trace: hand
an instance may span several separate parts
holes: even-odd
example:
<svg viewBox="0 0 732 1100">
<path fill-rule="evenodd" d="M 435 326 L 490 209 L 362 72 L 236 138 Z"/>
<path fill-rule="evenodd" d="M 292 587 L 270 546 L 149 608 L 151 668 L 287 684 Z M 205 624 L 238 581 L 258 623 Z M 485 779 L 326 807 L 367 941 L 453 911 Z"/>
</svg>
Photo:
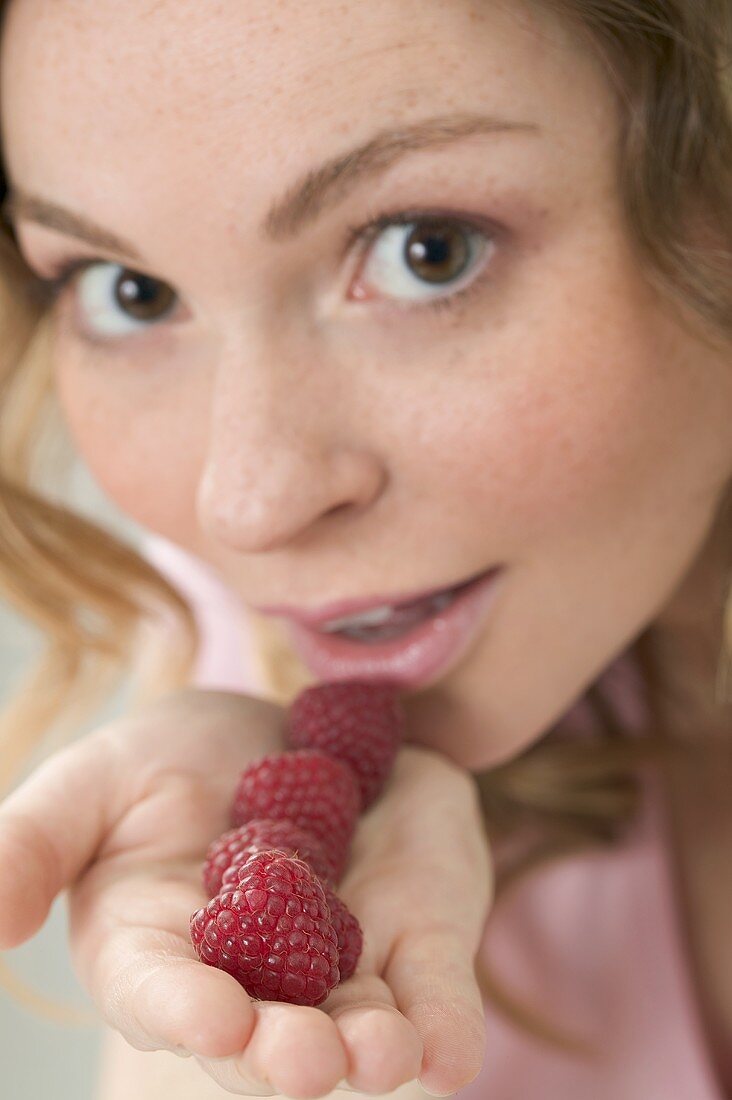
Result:
<svg viewBox="0 0 732 1100">
<path fill-rule="evenodd" d="M 366 940 L 357 971 L 315 1010 L 268 1002 L 254 1006 L 271 1027 L 269 1034 L 262 1030 L 259 1043 L 250 1043 L 248 1069 L 261 1080 L 269 1080 L 288 1096 L 305 1096 L 297 1090 L 304 1064 L 320 1062 L 317 1091 L 306 1094 L 320 1096 L 338 1086 L 382 1095 L 415 1078 L 431 1093 L 449 1096 L 475 1078 L 482 1065 L 485 1042 L 484 1009 L 474 970 L 474 958 L 480 944 L 492 893 L 491 861 L 479 810 L 475 784 L 469 774 L 434 752 L 408 745 L 400 750 L 386 790 L 357 826 L 349 869 L 336 891 L 361 921 Z M 348 1070 L 339 1079 L 335 1059 L 326 1071 L 327 1018 L 335 1024 L 348 1056 Z M 241 1091 L 240 1060 L 204 1067 L 219 1084 L 233 1092 Z M 266 1065 L 277 1068 L 277 1077 L 264 1078 Z M 277 1095 L 273 1090 L 263 1090 L 256 1095 Z"/>
<path fill-rule="evenodd" d="M 401 750 L 387 791 L 358 825 L 350 871 L 337 890 L 363 923 L 367 943 L 357 973 L 317 1009 L 253 1000 L 231 976 L 199 962 L 187 932 L 190 914 L 207 901 L 199 875 L 208 843 L 229 827 L 229 808 L 238 774 L 252 759 L 284 749 L 281 708 L 243 695 L 189 690 L 174 694 L 133 716 L 118 720 L 52 755 L 0 805 L 0 950 L 23 943 L 41 927 L 58 892 L 69 888 L 70 944 L 74 968 L 104 1019 L 138 1050 L 168 1050 L 196 1057 L 205 1071 L 225 1089 L 238 1095 L 318 1097 L 346 1084 L 354 1091 L 388 1092 L 418 1076 L 430 1091 L 452 1092 L 477 1074 L 483 1055 L 483 1014 L 472 966 L 489 903 L 489 861 L 471 778 L 436 754 L 410 747 Z"/>
<path fill-rule="evenodd" d="M 412 1023 L 424 1047 L 419 1082 L 432 1093 L 449 1095 L 468 1084 L 480 1071 L 485 1051 L 485 1015 L 473 965 L 491 904 L 493 887 L 492 864 L 475 784 L 470 774 L 437 753 L 410 745 L 401 749 L 385 792 L 360 822 L 354 840 L 349 870 L 337 890 L 361 922 L 365 933 L 364 951 L 354 977 L 333 991 L 322 1007 L 344 1025 L 342 1015 L 351 1012 L 356 1023 L 358 1006 L 370 1000 L 394 1006 Z"/>
</svg>

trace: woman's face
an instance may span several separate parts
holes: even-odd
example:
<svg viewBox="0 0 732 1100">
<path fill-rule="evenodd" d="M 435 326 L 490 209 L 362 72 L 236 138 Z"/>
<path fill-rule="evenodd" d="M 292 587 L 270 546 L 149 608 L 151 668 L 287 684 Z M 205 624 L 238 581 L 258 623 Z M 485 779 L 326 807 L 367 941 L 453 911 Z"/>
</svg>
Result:
<svg viewBox="0 0 732 1100">
<path fill-rule="evenodd" d="M 472 645 L 452 667 L 411 694 L 413 739 L 443 750 L 466 767 L 481 768 L 514 755 L 545 731 L 598 674 L 669 602 L 700 552 L 732 466 L 732 369 L 686 331 L 645 282 L 624 225 L 615 179 L 616 116 L 612 94 L 592 56 L 551 17 L 515 0 L 322 0 L 220 4 L 183 0 L 100 5 L 93 0 L 12 0 L 7 13 L 1 58 L 3 139 L 10 185 L 104 227 L 107 243 L 84 244 L 60 215 L 50 227 L 39 209 L 16 205 L 18 238 L 29 265 L 47 277 L 67 258 L 95 261 L 67 284 L 54 311 L 54 367 L 60 399 L 79 450 L 99 484 L 126 514 L 209 562 L 246 603 L 315 606 L 336 600 L 448 586 L 498 563 L 504 567 L 495 601 Z M 326 173 L 327 195 L 310 188 L 290 205 L 303 177 L 389 130 L 401 136 Z M 463 121 L 481 116 L 512 125 L 468 133 Z M 444 219 L 439 239 L 429 237 L 428 215 Z M 383 215 L 393 221 L 359 236 L 361 227 Z"/>
</svg>

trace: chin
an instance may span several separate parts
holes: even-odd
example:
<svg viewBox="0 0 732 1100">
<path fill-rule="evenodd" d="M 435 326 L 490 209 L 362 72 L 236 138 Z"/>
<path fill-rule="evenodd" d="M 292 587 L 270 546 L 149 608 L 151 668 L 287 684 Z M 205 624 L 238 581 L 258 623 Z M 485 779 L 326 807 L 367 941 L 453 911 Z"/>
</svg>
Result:
<svg viewBox="0 0 732 1100">
<path fill-rule="evenodd" d="M 437 686 L 422 692 L 402 697 L 406 715 L 406 743 L 435 751 L 465 770 L 475 773 L 482 772 L 504 765 L 528 750 L 541 735 L 534 733 L 527 736 L 526 731 L 520 724 L 508 730 L 498 730 L 486 720 L 481 708 L 477 711 L 460 703 L 460 699 L 442 687 Z"/>
</svg>

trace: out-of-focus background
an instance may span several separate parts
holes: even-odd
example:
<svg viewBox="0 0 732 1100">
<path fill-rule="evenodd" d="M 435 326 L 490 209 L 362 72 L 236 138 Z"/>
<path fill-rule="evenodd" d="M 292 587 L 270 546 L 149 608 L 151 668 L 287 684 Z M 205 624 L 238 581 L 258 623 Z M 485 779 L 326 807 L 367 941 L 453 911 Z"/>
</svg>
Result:
<svg viewBox="0 0 732 1100">
<path fill-rule="evenodd" d="M 39 1017 L 0 987 L 0 1097 L 4 1100 L 94 1100 L 100 1025 L 68 1026 Z M 46 997 L 93 1012 L 92 1003 L 75 977 L 68 953 L 66 902 L 63 893 L 55 902 L 44 926 L 30 941 L 0 956 L 0 961 L 22 981 Z M 0 600 L 0 708 L 4 705 L 33 657 L 41 648 L 41 636 L 31 625 L 17 617 Z M 138 530 L 114 509 L 94 483 L 81 463 L 74 465 L 71 483 L 71 503 L 78 509 L 136 542 Z M 115 698 L 80 734 L 103 723 L 121 710 L 121 699 Z"/>
</svg>

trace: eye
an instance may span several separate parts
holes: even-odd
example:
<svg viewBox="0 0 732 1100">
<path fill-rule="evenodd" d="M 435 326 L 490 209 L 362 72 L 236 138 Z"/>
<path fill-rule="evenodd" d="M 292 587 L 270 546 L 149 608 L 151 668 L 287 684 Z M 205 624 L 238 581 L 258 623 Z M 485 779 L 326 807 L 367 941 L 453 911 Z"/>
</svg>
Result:
<svg viewBox="0 0 732 1100">
<path fill-rule="evenodd" d="M 455 297 L 467 285 L 475 281 L 477 269 L 483 267 L 495 248 L 495 242 L 481 230 L 453 219 L 425 216 L 384 225 L 378 223 L 367 228 L 367 237 L 374 242 L 360 271 L 354 296 L 361 299 L 368 296 L 368 289 L 376 289 L 381 297 L 416 303 Z"/>
<path fill-rule="evenodd" d="M 97 261 L 87 264 L 76 276 L 76 296 L 81 322 L 95 336 L 107 337 L 124 336 L 159 322 L 171 313 L 177 301 L 177 295 L 166 283 L 114 263 Z"/>
</svg>

